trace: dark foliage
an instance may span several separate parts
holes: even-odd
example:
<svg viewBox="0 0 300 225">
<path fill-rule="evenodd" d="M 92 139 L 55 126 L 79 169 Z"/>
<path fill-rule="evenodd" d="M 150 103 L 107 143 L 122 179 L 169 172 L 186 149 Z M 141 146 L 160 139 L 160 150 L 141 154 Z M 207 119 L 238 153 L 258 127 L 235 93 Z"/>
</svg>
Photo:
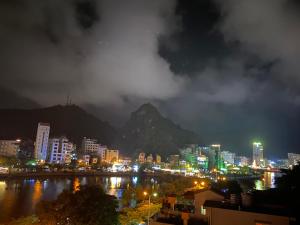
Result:
<svg viewBox="0 0 300 225">
<path fill-rule="evenodd" d="M 79 191 L 74 193 L 69 191 L 65 191 L 61 193 L 55 201 L 41 201 L 37 206 L 37 215 L 39 218 L 41 224 L 56 224 L 65 225 L 69 224 L 76 225 L 118 225 L 118 214 L 116 210 L 117 204 L 115 198 L 109 195 L 105 194 L 103 190 L 96 186 L 81 186 Z"/>
<path fill-rule="evenodd" d="M 282 170 L 283 175 L 282 176 L 277 178 L 276 181 L 277 190 L 280 194 L 280 197 L 283 198 L 290 208 L 292 213 L 297 216 L 297 221 L 300 221 L 299 214 L 298 212 L 300 207 L 300 204 L 298 199 L 300 198 L 300 164 L 299 164 L 290 169 L 286 170 Z"/>
</svg>

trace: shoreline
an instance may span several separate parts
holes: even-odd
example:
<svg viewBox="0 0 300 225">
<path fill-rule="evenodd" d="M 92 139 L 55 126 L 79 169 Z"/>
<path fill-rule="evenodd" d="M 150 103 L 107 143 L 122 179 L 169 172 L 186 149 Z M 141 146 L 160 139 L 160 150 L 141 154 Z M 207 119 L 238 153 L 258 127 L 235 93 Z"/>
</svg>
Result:
<svg viewBox="0 0 300 225">
<path fill-rule="evenodd" d="M 21 173 L 0 174 L 0 179 L 7 179 L 26 178 L 41 178 L 46 177 L 44 178 L 55 177 L 75 177 L 90 176 L 94 176 L 113 177 L 127 177 L 136 176 L 139 174 L 131 172 L 130 173 L 118 172 L 96 172 L 92 171 L 94 172 L 41 172 Z"/>
<path fill-rule="evenodd" d="M 111 172 L 89 171 L 83 171 L 85 172 L 75 171 L 70 172 L 62 171 L 57 171 L 55 172 L 25 172 L 27 173 L 22 172 L 6 174 L 0 174 L 0 180 L 5 180 L 23 178 L 39 178 L 60 177 L 85 177 L 92 176 L 113 177 L 130 177 L 139 176 L 140 174 L 136 172 Z M 228 176 L 226 177 L 230 180 L 248 180 L 260 178 L 261 174 L 260 175 L 236 176 Z M 163 173 L 144 173 L 143 176 L 152 177 L 158 177 L 171 176 L 175 177 L 182 176 L 182 175 Z M 188 178 L 198 179 L 197 178 L 199 177 L 194 177 L 192 176 Z"/>
</svg>

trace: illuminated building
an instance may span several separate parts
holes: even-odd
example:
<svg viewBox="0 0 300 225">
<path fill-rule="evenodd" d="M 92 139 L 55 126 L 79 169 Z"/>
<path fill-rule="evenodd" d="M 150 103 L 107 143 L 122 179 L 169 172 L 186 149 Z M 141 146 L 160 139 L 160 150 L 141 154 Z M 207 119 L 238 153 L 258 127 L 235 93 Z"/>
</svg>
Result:
<svg viewBox="0 0 300 225">
<path fill-rule="evenodd" d="M 186 161 L 184 160 L 180 160 L 179 163 L 179 168 L 182 170 L 186 170 Z"/>
<path fill-rule="evenodd" d="M 131 158 L 127 157 L 123 157 L 121 160 L 119 157 L 119 162 L 123 164 L 122 165 L 130 166 L 132 162 Z"/>
<path fill-rule="evenodd" d="M 149 154 L 147 157 L 146 161 L 148 162 L 146 163 L 152 163 L 153 162 L 153 158 L 152 154 Z"/>
<path fill-rule="evenodd" d="M 300 154 L 292 153 L 288 153 L 288 160 L 289 166 L 293 166 L 300 162 Z"/>
<path fill-rule="evenodd" d="M 161 156 L 157 154 L 156 155 L 156 163 L 159 164 L 161 163 Z"/>
<path fill-rule="evenodd" d="M 228 151 L 222 151 L 221 154 L 221 156 L 226 163 L 230 164 L 234 164 L 235 155 L 236 154 Z"/>
<path fill-rule="evenodd" d="M 197 162 L 198 160 L 199 169 L 206 170 L 208 169 L 208 158 L 204 155 L 200 155 L 199 157 L 198 155 Z"/>
<path fill-rule="evenodd" d="M 72 153 L 73 155 L 76 151 L 76 144 L 71 143 L 73 142 L 68 142 L 67 147 L 65 151 L 64 159 L 64 163 L 69 164 L 71 163 L 72 159 Z"/>
<path fill-rule="evenodd" d="M 36 136 L 35 146 L 34 155 L 36 160 L 41 160 L 45 161 L 47 157 L 48 149 L 48 142 L 50 131 L 50 125 L 47 123 L 40 123 L 42 122 L 38 123 L 37 135 Z"/>
<path fill-rule="evenodd" d="M 97 164 L 98 160 L 98 158 L 97 157 L 93 157 L 91 160 L 92 165 L 93 164 Z"/>
<path fill-rule="evenodd" d="M 205 146 L 200 146 L 199 149 L 201 152 L 202 153 L 208 152 L 209 151 L 209 147 Z"/>
<path fill-rule="evenodd" d="M 72 143 L 65 137 L 62 137 L 58 138 L 53 138 L 49 139 L 49 147 L 50 159 L 50 163 L 57 163 L 61 164 L 66 163 L 71 163 L 71 160 L 72 152 L 75 151 L 76 146 Z"/>
<path fill-rule="evenodd" d="M 253 145 L 253 166 L 258 167 L 263 167 L 264 162 L 263 153 L 263 145 L 259 142 L 254 142 Z"/>
<path fill-rule="evenodd" d="M 289 167 L 289 160 L 287 159 L 278 159 L 275 163 L 275 167 L 279 168 L 286 169 Z"/>
<path fill-rule="evenodd" d="M 89 165 L 90 161 L 90 155 L 83 155 L 83 162 L 86 164 L 84 165 Z"/>
<path fill-rule="evenodd" d="M 208 169 L 210 170 L 217 169 L 219 170 L 224 167 L 224 163 L 221 156 L 221 145 L 219 144 L 212 144 L 212 146 L 211 144 L 207 153 L 206 152 L 208 159 Z"/>
<path fill-rule="evenodd" d="M 99 146 L 97 155 L 101 158 L 101 161 L 105 161 L 105 151 L 107 150 L 107 146 L 102 145 L 100 144 Z"/>
<path fill-rule="evenodd" d="M 105 151 L 105 160 L 103 160 L 109 163 L 117 162 L 119 159 L 119 150 L 115 150 L 107 149 Z"/>
<path fill-rule="evenodd" d="M 249 158 L 248 158 L 244 156 L 236 156 L 234 160 L 234 164 L 238 166 L 248 166 L 249 164 Z"/>
<path fill-rule="evenodd" d="M 196 168 L 198 167 L 198 158 L 201 154 L 201 148 L 194 144 L 192 144 L 180 150 L 180 153 L 182 157 L 191 167 Z"/>
<path fill-rule="evenodd" d="M 179 165 L 179 155 L 170 155 L 169 158 L 169 162 L 171 167 L 178 167 Z"/>
<path fill-rule="evenodd" d="M 142 153 L 139 153 L 138 160 L 139 163 L 144 163 L 145 162 L 146 154 L 144 152 L 140 152 Z"/>
<path fill-rule="evenodd" d="M 0 155 L 3 156 L 16 156 L 18 151 L 19 151 L 20 145 L 21 140 L 19 139 L 15 140 L 0 140 Z"/>
<path fill-rule="evenodd" d="M 92 139 L 84 137 L 82 141 L 81 154 L 98 154 L 100 145 L 96 139 Z"/>
</svg>

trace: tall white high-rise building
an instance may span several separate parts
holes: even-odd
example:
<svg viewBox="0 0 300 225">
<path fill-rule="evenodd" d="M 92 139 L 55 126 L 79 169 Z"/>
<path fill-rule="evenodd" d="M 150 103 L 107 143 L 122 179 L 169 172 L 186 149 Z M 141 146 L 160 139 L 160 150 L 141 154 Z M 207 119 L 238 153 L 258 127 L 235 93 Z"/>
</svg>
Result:
<svg viewBox="0 0 300 225">
<path fill-rule="evenodd" d="M 51 124 L 39 122 L 41 123 L 38 123 L 37 135 L 36 136 L 35 146 L 34 155 L 36 160 L 41 160 L 45 161 L 47 157 L 48 142 L 50 131 L 50 125 Z"/>
<path fill-rule="evenodd" d="M 264 166 L 263 149 L 263 145 L 259 142 L 254 142 L 253 145 L 253 166 L 259 167 L 263 167 Z"/>
</svg>

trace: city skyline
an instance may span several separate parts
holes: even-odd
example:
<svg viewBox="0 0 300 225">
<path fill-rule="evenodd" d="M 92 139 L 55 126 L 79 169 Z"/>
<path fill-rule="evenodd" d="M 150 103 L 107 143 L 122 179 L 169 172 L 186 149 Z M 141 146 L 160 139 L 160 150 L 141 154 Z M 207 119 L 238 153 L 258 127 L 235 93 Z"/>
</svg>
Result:
<svg viewBox="0 0 300 225">
<path fill-rule="evenodd" d="M 258 137 L 249 139 L 244 142 L 245 147 L 241 148 L 237 147 L 234 143 L 226 143 L 216 141 L 212 142 L 202 139 L 199 134 L 194 133 L 200 137 L 200 141 L 193 142 L 188 142 L 184 143 L 185 145 L 192 144 L 197 144 L 201 146 L 207 146 L 215 144 L 219 144 L 222 146 L 222 150 L 227 150 L 235 153 L 239 155 L 244 155 L 248 157 L 253 155 L 253 143 L 262 143 L 265 148 L 264 154 L 269 158 L 273 160 L 281 158 L 285 158 L 287 153 L 292 153 L 290 152 L 298 153 L 297 149 L 287 149 L 287 151 L 275 154 L 272 152 L 271 145 L 265 144 L 266 143 L 263 139 Z M 5 139 L 11 139 L 11 137 L 18 139 L 18 138 L 25 139 L 34 140 L 38 143 L 39 141 L 34 139 L 37 138 L 30 135 L 33 133 L 35 133 L 36 125 L 29 122 L 30 128 L 21 131 L 17 129 L 13 129 L 14 131 L 7 136 L 5 136 L 5 129 L 3 130 L 0 138 Z M 57 113 L 60 114 L 64 114 L 65 109 L 72 113 L 72 111 L 82 110 L 78 106 L 74 105 L 67 105 L 63 106 L 56 106 L 42 109 L 48 114 L 47 117 L 52 118 L 51 112 L 54 109 L 58 109 L 61 111 Z M 151 119 L 151 111 L 153 110 L 164 120 L 168 120 L 170 119 L 161 115 L 157 108 L 150 103 L 141 105 L 134 113 L 137 113 L 141 110 L 146 110 L 149 117 L 148 119 Z M 62 123 L 61 119 L 64 120 L 62 117 L 57 120 L 57 115 L 58 114 L 53 114 L 53 119 L 44 120 L 44 122 L 40 122 L 42 126 L 49 126 L 49 121 L 51 120 L 53 125 L 56 127 L 60 127 L 64 130 L 64 125 L 66 129 L 69 125 Z M 49 133 L 48 138 L 56 138 L 62 135 L 64 136 L 71 132 L 67 130 L 66 131 L 54 131 Z M 131 154 L 139 149 L 143 149 L 143 147 L 138 147 L 136 148 L 131 148 L 129 152 L 125 150 L 127 153 Z M 165 155 L 173 151 L 178 151 L 179 147 L 175 148 L 166 150 Z M 28 114 L 31 110 L 20 110 L 21 114 Z M 111 143 L 109 144 L 105 141 L 101 143 L 103 144 L 115 146 L 116 143 Z M 83 137 L 90 132 L 86 131 L 87 133 L 81 132 L 81 137 Z M 110 127 L 110 129 L 118 130 L 121 127 Z M 173 121 L 171 121 L 176 127 L 181 125 Z M 110 139 L 114 139 L 116 134 L 112 134 L 114 135 L 109 136 Z M 40 117 L 38 113 L 36 118 L 33 120 L 36 121 Z M 39 112 L 39 109 L 32 109 L 36 112 Z M 15 119 L 15 115 L 8 120 Z M 146 149 L 146 151 L 152 151 L 152 149 Z M 97 137 L 92 135 L 91 138 L 95 138 Z M 166 130 L 162 132 L 168 134 Z M 141 128 L 136 127 L 137 130 Z M 133 138 L 138 139 L 137 136 Z M 26 119 L 26 115 L 25 117 L 22 119 Z M 3 122 L 6 118 L 5 116 Z M 103 141 L 102 138 L 99 139 Z M 85 113 L 87 112 L 81 111 Z M 87 114 L 89 116 L 91 115 Z"/>
</svg>

